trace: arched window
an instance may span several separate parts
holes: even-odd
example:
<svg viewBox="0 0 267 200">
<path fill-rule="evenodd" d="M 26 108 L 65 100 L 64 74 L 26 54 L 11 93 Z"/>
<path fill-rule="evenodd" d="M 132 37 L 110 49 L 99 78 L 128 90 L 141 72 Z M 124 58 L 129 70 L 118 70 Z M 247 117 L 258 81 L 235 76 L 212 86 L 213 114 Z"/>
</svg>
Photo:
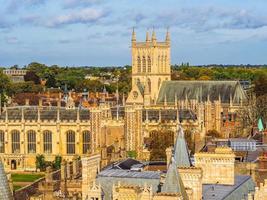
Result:
<svg viewBox="0 0 267 200">
<path fill-rule="evenodd" d="M 137 58 L 137 70 L 139 74 L 141 71 L 141 59 L 139 55 Z"/>
<path fill-rule="evenodd" d="M 11 144 L 12 148 L 12 153 L 20 153 L 20 132 L 17 130 L 12 130 L 11 133 L 11 140 L 12 146 Z"/>
<path fill-rule="evenodd" d="M 148 72 L 151 72 L 151 59 L 149 55 L 148 58 Z"/>
<path fill-rule="evenodd" d="M 52 132 L 47 130 L 46 129 L 43 133 L 43 150 L 45 154 L 49 154 L 52 153 Z"/>
<path fill-rule="evenodd" d="M 167 72 L 168 63 L 167 62 L 167 56 L 165 56 L 165 71 Z"/>
<path fill-rule="evenodd" d="M 28 149 L 28 153 L 36 153 L 36 132 L 32 130 L 29 130 L 27 133 L 27 143 L 28 141 L 27 145 Z"/>
<path fill-rule="evenodd" d="M 148 77 L 148 84 L 149 92 L 151 92 L 151 81 Z"/>
<path fill-rule="evenodd" d="M 158 56 L 158 68 L 159 72 L 162 72 L 160 58 L 160 56 Z"/>
<path fill-rule="evenodd" d="M 146 61 L 145 56 L 143 56 L 142 63 L 143 68 L 143 72 L 146 72 Z"/>
<path fill-rule="evenodd" d="M 0 153 L 5 153 L 5 143 L 4 142 L 5 137 L 4 133 L 5 135 L 4 131 L 1 130 L 0 133 Z"/>
<path fill-rule="evenodd" d="M 161 82 L 161 78 L 159 78 L 158 81 L 158 88 L 160 88 Z"/>
<path fill-rule="evenodd" d="M 71 130 L 70 130 L 69 131 L 68 130 L 66 134 L 66 138 L 67 144 L 66 142 L 67 148 L 67 154 L 75 154 L 75 132 Z"/>
<path fill-rule="evenodd" d="M 91 135 L 89 131 L 83 131 L 82 133 L 83 141 L 82 139 L 83 143 L 83 154 L 86 154 L 90 152 L 90 135 Z"/>
<path fill-rule="evenodd" d="M 162 72 L 165 72 L 164 63 L 164 56 L 162 56 L 161 59 Z"/>
</svg>

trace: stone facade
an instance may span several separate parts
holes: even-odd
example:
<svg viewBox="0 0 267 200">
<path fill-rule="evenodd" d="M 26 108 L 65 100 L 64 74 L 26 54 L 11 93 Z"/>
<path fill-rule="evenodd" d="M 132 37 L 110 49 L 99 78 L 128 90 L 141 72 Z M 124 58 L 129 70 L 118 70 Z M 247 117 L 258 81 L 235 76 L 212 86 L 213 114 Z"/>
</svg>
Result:
<svg viewBox="0 0 267 200">
<path fill-rule="evenodd" d="M 195 154 L 195 166 L 201 168 L 203 171 L 203 184 L 217 184 L 234 185 L 234 171 L 235 155 L 231 149 L 227 147 L 221 147 L 215 149 L 215 153 L 203 153 L 203 152 Z"/>
</svg>

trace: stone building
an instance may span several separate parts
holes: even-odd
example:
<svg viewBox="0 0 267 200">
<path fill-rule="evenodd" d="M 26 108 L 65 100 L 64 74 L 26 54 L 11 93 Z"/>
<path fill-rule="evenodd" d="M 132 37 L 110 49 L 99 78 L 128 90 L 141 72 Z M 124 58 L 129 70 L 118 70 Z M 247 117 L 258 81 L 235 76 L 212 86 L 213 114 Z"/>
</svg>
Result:
<svg viewBox="0 0 267 200">
<path fill-rule="evenodd" d="M 138 159 L 144 160 L 157 159 L 166 160 L 165 149 L 174 144 L 177 135 L 176 128 L 180 124 L 186 129 L 190 130 L 192 137 L 197 138 L 196 151 L 203 147 L 206 133 L 211 130 L 215 130 L 227 138 L 234 128 L 238 127 L 237 112 L 247 101 L 247 96 L 238 81 L 171 81 L 170 52 L 170 33 L 167 32 L 165 42 L 158 42 L 154 30 L 151 39 L 148 32 L 145 42 L 137 42 L 134 30 L 132 40 L 132 89 L 125 103 L 123 100 L 121 105 L 115 105 L 105 104 L 105 98 L 101 99 L 101 104 L 95 107 L 85 108 L 77 107 L 71 94 L 59 98 L 57 105 L 44 106 L 41 99 L 37 106 L 30 105 L 28 100 L 25 105 L 9 107 L 5 106 L 0 113 L 0 155 L 6 170 L 35 170 L 35 158 L 37 154 L 44 154 L 47 161 L 53 161 L 56 155 L 61 155 L 63 159 L 70 160 L 76 155 L 84 156 L 90 153 L 101 153 L 101 166 L 126 157 L 127 152 L 135 152 Z M 163 137 L 167 145 L 160 150 L 164 156 L 155 158 L 155 147 L 151 141 L 159 140 Z"/>
<path fill-rule="evenodd" d="M 183 135 L 183 129 L 180 127 L 174 147 L 171 151 L 167 168 L 167 172 L 161 171 L 146 171 L 144 165 L 148 164 L 129 159 L 115 163 L 100 171 L 97 175 L 95 173 L 89 174 L 95 176 L 95 181 L 91 181 L 91 184 L 82 187 L 88 189 L 83 192 L 83 199 L 123 200 L 161 200 L 165 199 L 176 200 L 181 199 L 197 200 L 202 199 L 207 200 L 214 199 L 218 200 L 229 199 L 242 200 L 243 198 L 247 199 L 252 191 L 254 195 L 254 190 L 255 184 L 250 176 L 241 176 L 233 174 L 234 160 L 234 154 L 229 147 L 218 147 L 214 153 L 195 153 L 195 165 L 189 162 L 188 152 Z M 85 158 L 89 161 L 82 168 L 92 167 L 92 163 L 97 168 L 96 160 L 90 162 L 90 158 Z M 211 171 L 209 174 L 205 169 L 215 169 L 218 173 Z M 256 189 L 255 196 L 260 194 Z M 178 156 L 181 158 L 177 160 Z"/>
</svg>

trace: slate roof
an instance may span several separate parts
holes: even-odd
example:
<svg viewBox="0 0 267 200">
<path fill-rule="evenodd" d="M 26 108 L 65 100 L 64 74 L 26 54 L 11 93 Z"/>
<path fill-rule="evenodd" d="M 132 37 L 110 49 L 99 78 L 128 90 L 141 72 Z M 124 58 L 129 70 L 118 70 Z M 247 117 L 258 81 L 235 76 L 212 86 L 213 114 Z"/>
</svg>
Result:
<svg viewBox="0 0 267 200">
<path fill-rule="evenodd" d="M 160 172 L 150 171 L 142 171 L 142 172 L 126 170 L 114 169 L 108 169 L 100 172 L 97 177 L 97 183 L 100 183 L 104 194 L 104 200 L 112 200 L 112 189 L 114 184 L 118 184 L 119 181 L 122 185 L 131 185 L 143 187 L 146 183 L 147 186 L 151 186 L 152 188 L 153 193 L 155 193 L 159 191 L 160 179 L 161 174 Z"/>
<path fill-rule="evenodd" d="M 243 200 L 243 199 L 247 200 L 247 194 L 254 191 L 255 184 L 250 176 L 236 176 L 235 179 L 235 185 L 229 185 L 207 184 L 203 184 L 203 200 Z"/>
<path fill-rule="evenodd" d="M 188 149 L 186 141 L 185 141 L 183 129 L 180 124 L 179 128 L 178 126 L 178 131 L 176 141 L 174 147 L 174 159 L 177 167 L 190 167 L 191 165 Z"/>
<path fill-rule="evenodd" d="M 169 166 L 167 172 L 165 180 L 165 183 L 163 184 L 161 192 L 166 193 L 173 193 L 175 194 L 180 193 L 184 199 L 188 199 L 183 183 L 181 178 L 179 174 L 176 165 L 178 164 L 176 164 L 174 159 L 172 159 L 172 161 Z"/>
<path fill-rule="evenodd" d="M 11 200 L 13 199 L 12 195 L 8 182 L 4 169 L 4 167 L 1 160 L 0 161 L 0 199 L 3 200 Z"/>
<path fill-rule="evenodd" d="M 171 120 L 175 121 L 177 118 L 177 110 L 175 109 L 164 109 L 160 110 L 156 109 L 144 109 L 142 115 L 142 120 L 145 121 L 147 117 L 149 121 L 150 120 L 159 120 L 159 117 L 161 111 L 161 120 Z M 195 114 L 192 110 L 186 109 L 179 109 L 179 120 L 180 122 L 184 120 L 196 120 L 197 118 Z"/>
<path fill-rule="evenodd" d="M 189 100 L 192 99 L 198 99 L 201 101 L 206 101 L 209 97 L 212 102 L 219 99 L 219 95 L 221 98 L 221 103 L 229 103 L 231 95 L 234 103 L 238 103 L 242 98 L 243 102 L 247 101 L 247 95 L 238 81 L 190 81 L 166 81 L 162 82 L 162 85 L 160 89 L 157 101 L 158 104 L 164 103 L 165 95 L 168 103 L 175 103 L 175 95 L 177 95 L 177 100 L 185 100 L 187 95 Z"/>
<path fill-rule="evenodd" d="M 22 110 L 23 108 L 24 115 L 24 119 L 26 120 L 30 120 L 34 121 L 38 119 L 38 115 L 37 106 L 21 106 L 23 107 L 18 106 L 18 107 L 7 108 L 8 119 L 11 120 L 16 120 L 20 121 L 22 117 Z M 57 119 L 57 107 L 42 107 L 40 110 L 40 120 L 52 120 L 56 121 Z M 77 118 L 77 109 L 70 109 L 60 108 L 59 110 L 60 116 L 60 120 L 74 120 L 74 122 Z M 81 109 L 79 110 L 80 120 L 90 120 L 90 111 L 87 109 Z M 0 119 L 5 120 L 6 115 L 6 111 L 5 111 L 1 113 L 0 118 Z"/>
</svg>

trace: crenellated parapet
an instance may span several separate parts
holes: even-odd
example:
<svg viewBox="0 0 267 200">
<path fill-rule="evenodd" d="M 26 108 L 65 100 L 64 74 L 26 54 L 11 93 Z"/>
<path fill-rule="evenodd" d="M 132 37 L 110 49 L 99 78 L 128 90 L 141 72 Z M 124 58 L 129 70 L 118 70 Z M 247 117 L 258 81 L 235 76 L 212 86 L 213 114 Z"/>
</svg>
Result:
<svg viewBox="0 0 267 200">
<path fill-rule="evenodd" d="M 232 185 L 234 184 L 234 169 L 235 155 L 229 147 L 220 147 L 215 150 L 215 153 L 207 152 L 196 153 L 195 156 L 195 166 L 203 169 L 203 183 L 206 184 L 220 183 Z"/>
<path fill-rule="evenodd" d="M 179 167 L 178 170 L 184 185 L 186 188 L 190 188 L 192 191 L 191 198 L 189 198 L 193 200 L 197 200 L 201 199 L 202 195 L 202 182 L 203 172 L 201 168 L 193 167 Z"/>
</svg>

